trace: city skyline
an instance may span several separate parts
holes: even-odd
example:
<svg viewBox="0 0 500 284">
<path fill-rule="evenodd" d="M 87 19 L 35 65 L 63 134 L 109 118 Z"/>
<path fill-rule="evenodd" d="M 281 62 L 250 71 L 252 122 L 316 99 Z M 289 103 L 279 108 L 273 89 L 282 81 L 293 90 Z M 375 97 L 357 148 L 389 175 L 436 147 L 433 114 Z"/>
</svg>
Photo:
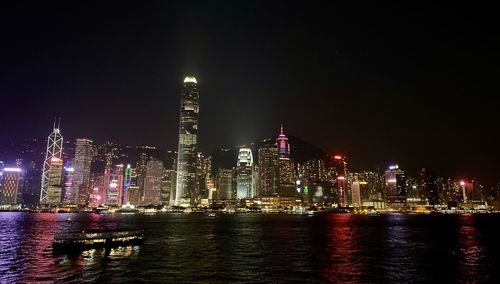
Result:
<svg viewBox="0 0 500 284">
<path fill-rule="evenodd" d="M 173 2 L 167 3 L 103 5 L 98 12 L 85 5 L 60 7 L 38 4 L 23 7 L 9 2 L 9 15 L 5 17 L 3 55 L 0 80 L 3 103 L 10 106 L 0 113 L 3 128 L 0 143 L 46 136 L 48 123 L 55 117 L 63 117 L 62 125 L 68 138 L 88 137 L 96 141 L 111 141 L 133 145 L 152 145 L 168 149 L 177 148 L 178 95 L 183 88 L 178 82 L 191 73 L 196 77 L 203 92 L 201 99 L 200 150 L 208 152 L 221 147 L 244 144 L 274 135 L 276 124 L 285 123 L 288 133 L 317 145 L 329 153 L 340 152 L 348 154 L 352 164 L 365 168 L 395 160 L 411 170 L 428 167 L 446 175 L 475 176 L 492 183 L 497 182 L 499 152 L 496 148 L 498 118 L 495 114 L 496 70 L 492 59 L 499 58 L 492 48 L 495 37 L 488 17 L 474 17 L 485 11 L 482 7 L 436 5 L 415 7 L 399 4 L 388 9 L 372 4 L 362 11 L 346 3 L 318 2 L 317 6 L 296 2 L 283 6 L 276 2 L 268 2 L 265 10 L 259 1 L 250 3 L 220 3 L 215 7 L 208 3 L 199 2 L 194 5 Z M 155 124 L 162 124 L 163 131 L 156 130 Z"/>
</svg>

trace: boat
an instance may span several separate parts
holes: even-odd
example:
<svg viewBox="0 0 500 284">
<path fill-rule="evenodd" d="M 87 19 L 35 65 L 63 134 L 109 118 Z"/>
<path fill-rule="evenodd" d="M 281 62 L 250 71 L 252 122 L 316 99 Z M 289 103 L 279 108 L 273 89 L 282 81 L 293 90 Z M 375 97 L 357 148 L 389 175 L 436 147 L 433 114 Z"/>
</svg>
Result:
<svg viewBox="0 0 500 284">
<path fill-rule="evenodd" d="M 209 218 L 215 218 L 216 217 L 216 213 L 212 212 L 211 211 L 208 215 Z"/>
<path fill-rule="evenodd" d="M 108 248 L 120 246 L 138 245 L 143 243 L 144 239 L 143 230 L 92 230 L 90 231 L 86 231 L 62 233 L 55 236 L 53 243 L 53 252 L 68 252 L 75 251 L 98 248 Z"/>
<path fill-rule="evenodd" d="M 370 216 L 381 216 L 380 212 L 372 210 L 372 211 L 367 212 L 367 214 L 365 215 Z"/>
</svg>

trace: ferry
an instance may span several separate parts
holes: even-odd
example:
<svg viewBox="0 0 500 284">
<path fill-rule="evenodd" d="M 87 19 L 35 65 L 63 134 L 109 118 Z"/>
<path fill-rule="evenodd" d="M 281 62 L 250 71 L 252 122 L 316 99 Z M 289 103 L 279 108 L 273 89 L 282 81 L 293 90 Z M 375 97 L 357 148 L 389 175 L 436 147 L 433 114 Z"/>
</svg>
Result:
<svg viewBox="0 0 500 284">
<path fill-rule="evenodd" d="M 98 231 L 90 231 L 72 232 L 57 234 L 54 239 L 53 244 L 53 252 L 64 252 L 97 248 L 109 248 L 119 246 L 138 245 L 144 242 L 143 230 L 100 230 Z"/>
</svg>

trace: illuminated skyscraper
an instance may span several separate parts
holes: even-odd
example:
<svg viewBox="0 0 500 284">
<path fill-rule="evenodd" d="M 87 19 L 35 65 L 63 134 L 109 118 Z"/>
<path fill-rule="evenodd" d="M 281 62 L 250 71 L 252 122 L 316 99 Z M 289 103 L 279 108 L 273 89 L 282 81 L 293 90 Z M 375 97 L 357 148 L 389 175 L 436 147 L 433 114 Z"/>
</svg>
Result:
<svg viewBox="0 0 500 284">
<path fill-rule="evenodd" d="M 352 199 L 352 206 L 355 207 L 361 207 L 362 203 L 361 202 L 360 183 L 358 180 L 354 180 L 351 185 Z"/>
<path fill-rule="evenodd" d="M 335 166 L 337 184 L 337 188 L 338 206 L 341 207 L 345 207 L 347 204 L 347 190 L 346 186 L 347 178 L 347 166 L 346 157 L 342 155 L 336 155 L 333 157 L 333 161 Z"/>
<path fill-rule="evenodd" d="M 401 170 L 398 165 L 394 165 L 389 167 L 389 169 L 385 171 L 385 184 L 387 204 L 390 207 L 396 208 L 400 208 L 406 206 L 406 184 L 404 171 Z"/>
<path fill-rule="evenodd" d="M 247 148 L 241 148 L 239 151 L 236 169 L 237 181 L 237 190 L 236 199 L 253 198 L 253 191 L 254 187 L 253 183 L 254 171 L 253 158 L 251 149 Z"/>
<path fill-rule="evenodd" d="M 132 181 L 132 177 L 133 169 L 132 169 L 130 164 L 127 164 L 127 167 L 125 168 L 124 177 L 124 182 L 122 198 L 122 204 L 126 204 L 129 198 L 128 197 L 128 190 L 130 186 Z"/>
<path fill-rule="evenodd" d="M 279 196 L 288 197 L 294 196 L 297 194 L 295 190 L 296 179 L 295 176 L 295 168 L 294 161 L 290 157 L 290 145 L 287 138 L 284 133 L 283 126 L 281 126 L 280 130 L 280 134 L 276 140 L 276 144 L 278 151 L 278 188 L 277 188 Z"/>
<path fill-rule="evenodd" d="M 165 172 L 164 165 L 163 167 L 163 162 L 159 160 L 152 159 L 147 162 L 144 194 L 144 198 L 143 205 L 161 205 L 161 194 L 162 178 Z"/>
<path fill-rule="evenodd" d="M 233 195 L 233 175 L 234 170 L 232 169 L 227 169 L 219 168 L 216 181 L 216 186 L 218 195 L 218 199 L 223 200 L 227 200 L 236 198 Z"/>
<path fill-rule="evenodd" d="M 69 162 L 63 169 L 63 196 L 62 200 L 63 204 L 76 204 L 76 189 L 73 182 L 74 176 L 74 168 L 69 165 Z"/>
<path fill-rule="evenodd" d="M 75 156 L 74 169 L 73 182 L 73 186 L 76 192 L 75 197 L 76 198 L 75 202 L 82 205 L 86 205 L 88 202 L 90 191 L 91 184 L 90 183 L 90 176 L 92 159 L 94 151 L 93 145 L 93 141 L 89 139 L 81 138 L 77 138 L 76 141 Z"/>
<path fill-rule="evenodd" d="M 176 189 L 175 200 L 175 205 L 182 206 L 194 205 L 196 194 L 196 179 L 198 143 L 198 124 L 199 102 L 199 95 L 196 77 L 189 76 L 184 79 L 184 85 L 181 97 L 178 149 Z"/>
<path fill-rule="evenodd" d="M 62 173 L 63 163 L 62 159 L 54 157 L 50 161 L 50 169 L 48 173 L 48 180 L 47 193 L 46 198 L 44 203 L 46 204 L 57 205 L 61 203 L 62 195 Z"/>
<path fill-rule="evenodd" d="M 277 147 L 273 146 L 266 146 L 258 149 L 259 169 L 259 189 L 258 195 L 267 196 L 277 194 L 278 180 L 278 174 L 277 170 L 278 164 L 278 151 Z"/>
<path fill-rule="evenodd" d="M 62 160 L 63 138 L 60 132 L 60 119 L 56 128 L 55 120 L 52 133 L 48 136 L 48 140 L 47 145 L 46 154 L 43 166 L 41 186 L 40 197 L 40 204 L 46 204 L 47 200 L 49 181 L 49 173 L 51 169 L 51 161 L 53 158 L 61 160 L 61 168 L 62 166 Z"/>
<path fill-rule="evenodd" d="M 7 167 L 0 171 L 0 205 L 13 205 L 17 203 L 17 198 L 19 191 L 19 187 L 20 179 L 22 171 L 20 168 L 14 167 L 13 168 Z"/>
<path fill-rule="evenodd" d="M 106 168 L 104 175 L 104 188 L 106 195 L 105 204 L 109 206 L 121 207 L 123 199 L 122 197 L 123 193 L 124 169 L 123 165 L 118 165 L 114 168 Z"/>
</svg>

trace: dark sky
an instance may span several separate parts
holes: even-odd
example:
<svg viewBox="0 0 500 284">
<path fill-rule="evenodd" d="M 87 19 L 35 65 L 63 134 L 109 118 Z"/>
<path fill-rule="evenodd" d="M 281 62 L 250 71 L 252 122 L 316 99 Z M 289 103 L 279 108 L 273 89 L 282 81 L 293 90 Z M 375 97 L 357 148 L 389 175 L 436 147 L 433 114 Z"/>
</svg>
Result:
<svg viewBox="0 0 500 284">
<path fill-rule="evenodd" d="M 488 182 L 500 181 L 499 118 L 498 108 L 499 54 L 497 16 L 493 7 L 471 4 L 457 6 L 458 1 L 437 6 L 423 3 L 385 5 L 381 2 L 333 1 L 95 1 L 11 1 L 0 8 L 0 139 L 4 141 L 43 136 L 49 133 L 54 116 L 63 116 L 62 131 L 66 138 L 89 137 L 100 142 L 108 140 L 126 144 L 146 144 L 175 149 L 177 144 L 178 112 L 182 79 L 191 73 L 198 78 L 201 99 L 200 148 L 207 152 L 221 146 L 242 144 L 277 134 L 281 121 L 287 132 L 319 146 L 329 152 L 340 151 L 349 156 L 351 168 L 361 169 L 396 161 L 411 172 L 420 167 L 433 168 L 440 174 L 454 176 L 476 176 Z"/>
</svg>

